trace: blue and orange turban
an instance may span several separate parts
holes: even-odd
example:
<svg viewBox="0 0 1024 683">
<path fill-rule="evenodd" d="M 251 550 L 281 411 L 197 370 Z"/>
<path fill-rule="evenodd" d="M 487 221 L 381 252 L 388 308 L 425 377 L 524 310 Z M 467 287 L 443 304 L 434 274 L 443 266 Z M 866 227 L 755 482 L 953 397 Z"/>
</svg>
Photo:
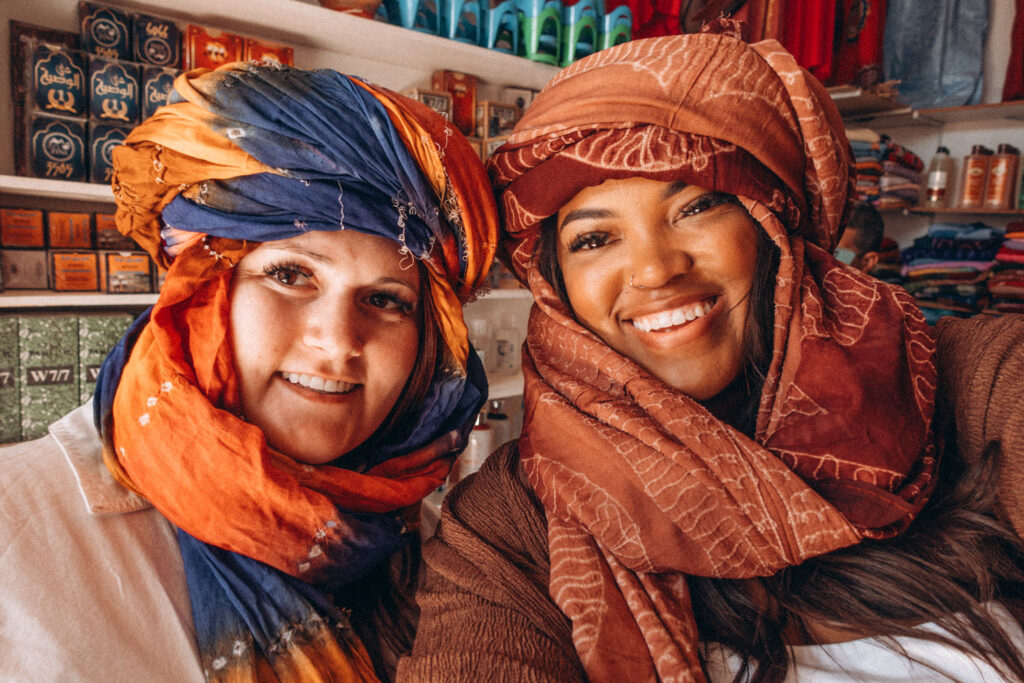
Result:
<svg viewBox="0 0 1024 683">
<path fill-rule="evenodd" d="M 485 173 L 469 144 L 442 117 L 415 101 L 333 71 L 238 63 L 212 70 L 199 69 L 178 77 L 170 103 L 135 129 L 113 155 L 118 229 L 139 243 L 168 273 L 156 305 L 135 324 L 105 363 L 97 387 L 95 407 L 107 464 L 120 483 L 142 495 L 178 528 L 203 658 L 209 677 L 259 670 L 280 634 L 313 623 L 330 632 L 340 616 L 323 612 L 330 600 L 310 599 L 310 586 L 333 590 L 362 576 L 400 548 L 410 535 L 402 518 L 446 478 L 452 455 L 463 447 L 475 415 L 486 398 L 486 381 L 479 360 L 469 345 L 461 308 L 483 281 L 492 262 L 497 236 L 496 211 Z M 353 230 L 392 239 L 401 253 L 424 264 L 444 352 L 414 426 L 393 438 L 383 438 L 359 473 L 336 463 L 312 467 L 271 450 L 259 428 L 242 420 L 229 335 L 230 282 L 233 266 L 262 241 L 286 239 L 312 230 Z M 343 637 L 341 645 L 315 648 L 274 669 L 312 678 L 328 669 L 366 672 L 364 650 Z M 258 629 L 231 605 L 261 613 Z M 335 642 L 324 633 L 314 632 L 305 643 Z"/>
</svg>

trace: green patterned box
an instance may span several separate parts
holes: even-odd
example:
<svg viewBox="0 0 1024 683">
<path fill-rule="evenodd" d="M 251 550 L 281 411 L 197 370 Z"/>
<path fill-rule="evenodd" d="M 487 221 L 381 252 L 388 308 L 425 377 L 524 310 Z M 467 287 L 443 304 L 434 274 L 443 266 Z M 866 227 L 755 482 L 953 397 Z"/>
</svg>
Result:
<svg viewBox="0 0 1024 683">
<path fill-rule="evenodd" d="M 93 313 L 91 314 L 80 314 L 78 318 L 78 332 L 79 354 L 78 358 L 80 403 L 84 404 L 92 395 L 98 373 L 103 361 L 130 325 L 133 319 L 132 315 L 125 313 Z"/>
<path fill-rule="evenodd" d="M 13 443 L 21 441 L 21 419 L 18 376 L 18 316 L 14 314 L 0 315 L 0 444 Z"/>
<path fill-rule="evenodd" d="M 21 386 L 22 439 L 27 440 L 37 438 L 46 434 L 49 425 L 79 405 L 78 358 L 78 316 L 73 314 L 21 314 L 19 318 L 19 378 Z"/>
</svg>

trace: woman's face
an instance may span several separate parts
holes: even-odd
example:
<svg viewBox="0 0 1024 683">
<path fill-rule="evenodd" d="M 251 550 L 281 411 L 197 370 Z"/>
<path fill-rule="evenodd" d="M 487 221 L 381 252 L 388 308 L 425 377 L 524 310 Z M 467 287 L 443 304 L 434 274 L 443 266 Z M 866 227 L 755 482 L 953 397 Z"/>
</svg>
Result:
<svg viewBox="0 0 1024 683">
<path fill-rule="evenodd" d="M 421 284 L 417 267 L 403 266 L 396 241 L 352 231 L 313 231 L 297 237 L 262 244 L 238 263 L 232 285 L 231 324 L 235 368 L 239 378 L 242 407 L 246 419 L 262 429 L 271 447 L 310 465 L 329 462 L 358 446 L 380 426 L 400 396 L 416 362 L 420 335 L 418 310 Z"/>
<path fill-rule="evenodd" d="M 557 257 L 572 308 L 579 321 L 617 351 L 638 363 L 660 380 L 698 400 L 708 400 L 723 390 L 739 373 L 743 365 L 744 331 L 757 256 L 756 225 L 743 208 L 724 195 L 681 183 L 660 182 L 643 178 L 612 180 L 582 190 L 557 213 Z"/>
</svg>

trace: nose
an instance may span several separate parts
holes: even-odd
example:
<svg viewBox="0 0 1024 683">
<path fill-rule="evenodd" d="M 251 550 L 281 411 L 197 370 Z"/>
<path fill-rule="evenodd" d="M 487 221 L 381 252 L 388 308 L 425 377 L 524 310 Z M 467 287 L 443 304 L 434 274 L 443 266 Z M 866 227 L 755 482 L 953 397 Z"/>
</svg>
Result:
<svg viewBox="0 0 1024 683">
<path fill-rule="evenodd" d="M 343 297 L 328 297 L 324 296 L 307 305 L 303 321 L 302 341 L 306 346 L 323 352 L 332 359 L 342 359 L 361 355 L 364 344 L 362 324 L 357 302 Z"/>
<path fill-rule="evenodd" d="M 635 242 L 631 248 L 629 268 L 626 274 L 627 282 L 636 288 L 647 289 L 664 286 L 679 276 L 688 272 L 694 267 L 694 259 L 690 249 L 678 239 L 672 239 L 661 229 L 648 230 L 644 238 Z"/>
</svg>

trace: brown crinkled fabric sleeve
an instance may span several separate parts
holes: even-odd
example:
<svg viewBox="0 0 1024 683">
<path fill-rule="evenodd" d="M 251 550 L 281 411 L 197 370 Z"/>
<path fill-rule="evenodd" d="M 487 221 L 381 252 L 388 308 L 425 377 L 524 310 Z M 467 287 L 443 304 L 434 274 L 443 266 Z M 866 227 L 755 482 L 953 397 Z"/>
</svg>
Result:
<svg viewBox="0 0 1024 683">
<path fill-rule="evenodd" d="M 939 399 L 946 414 L 955 417 L 959 451 L 967 462 L 977 461 L 988 448 L 994 448 L 999 468 L 999 506 L 1018 534 L 1024 536 L 1024 315 L 993 316 L 979 315 L 968 319 L 944 318 L 937 325 L 937 362 L 939 378 Z"/>
<path fill-rule="evenodd" d="M 585 680 L 571 637 L 571 625 L 548 596 L 549 563 L 546 521 L 542 507 L 525 478 L 514 441 L 496 450 L 476 475 L 455 487 L 446 497 L 437 534 L 424 545 L 424 564 L 417 599 L 422 612 L 412 653 L 399 662 L 397 681 L 496 681 L 568 683 Z"/>
</svg>

